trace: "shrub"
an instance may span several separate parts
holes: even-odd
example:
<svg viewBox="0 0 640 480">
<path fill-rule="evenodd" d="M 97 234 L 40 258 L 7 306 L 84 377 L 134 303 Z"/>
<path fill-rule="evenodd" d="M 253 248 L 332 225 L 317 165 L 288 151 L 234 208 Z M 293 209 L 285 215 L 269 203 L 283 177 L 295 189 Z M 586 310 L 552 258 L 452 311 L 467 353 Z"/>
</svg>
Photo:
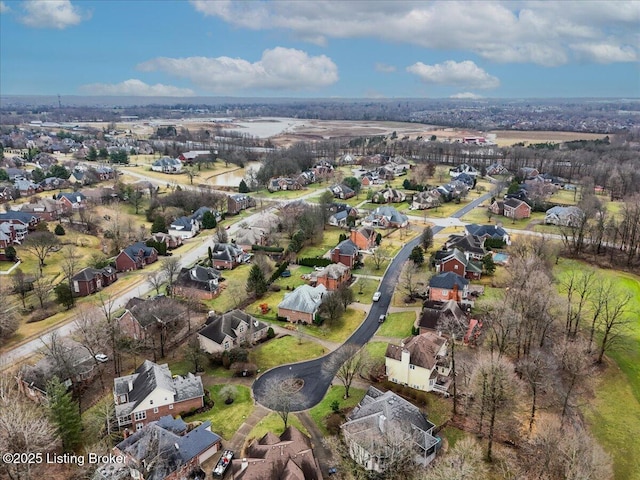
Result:
<svg viewBox="0 0 640 480">
<path fill-rule="evenodd" d="M 340 402 L 337 400 L 335 400 L 331 402 L 330 406 L 331 410 L 335 413 L 338 413 L 340 410 Z"/>
<path fill-rule="evenodd" d="M 332 435 L 337 435 L 340 431 L 340 427 L 343 422 L 343 419 L 340 414 L 336 413 L 332 413 L 326 418 L 325 423 L 328 432 Z"/>
<path fill-rule="evenodd" d="M 252 245 L 252 251 L 259 251 L 276 253 L 280 253 L 284 252 L 284 248 L 282 247 L 275 247 L 256 245 Z"/>
<path fill-rule="evenodd" d="M 270 284 L 269 290 L 273 292 L 279 292 L 281 291 L 281 287 L 279 285 L 273 284 L 271 286 Z"/>
<path fill-rule="evenodd" d="M 271 339 L 275 337 L 275 332 L 273 328 L 271 327 L 269 327 L 267 331 L 267 338 Z"/>
<path fill-rule="evenodd" d="M 55 235 L 62 236 L 66 234 L 65 229 L 61 226 L 63 225 L 57 224 L 54 230 Z"/>
<path fill-rule="evenodd" d="M 330 259 L 320 258 L 297 258 L 296 263 L 303 266 L 314 267 L 316 266 L 321 267 L 325 267 L 333 263 Z"/>
</svg>

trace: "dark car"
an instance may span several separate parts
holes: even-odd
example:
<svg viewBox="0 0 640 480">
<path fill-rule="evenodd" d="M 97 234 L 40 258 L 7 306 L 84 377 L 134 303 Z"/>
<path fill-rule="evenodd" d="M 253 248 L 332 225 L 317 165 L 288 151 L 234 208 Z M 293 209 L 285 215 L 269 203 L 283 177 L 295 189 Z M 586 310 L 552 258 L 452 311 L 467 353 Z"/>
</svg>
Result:
<svg viewBox="0 0 640 480">
<path fill-rule="evenodd" d="M 285 270 L 279 275 L 284 278 L 288 278 L 291 277 L 291 271 L 289 270 Z"/>
</svg>

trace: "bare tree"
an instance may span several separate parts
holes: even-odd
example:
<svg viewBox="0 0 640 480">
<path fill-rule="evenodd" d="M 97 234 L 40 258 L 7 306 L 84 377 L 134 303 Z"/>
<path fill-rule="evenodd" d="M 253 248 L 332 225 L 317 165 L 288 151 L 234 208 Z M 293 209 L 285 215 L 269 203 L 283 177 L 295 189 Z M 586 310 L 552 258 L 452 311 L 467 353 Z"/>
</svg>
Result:
<svg viewBox="0 0 640 480">
<path fill-rule="evenodd" d="M 206 356 L 199 343 L 197 336 L 193 336 L 189 341 L 185 350 L 184 356 L 187 361 L 192 364 L 194 368 L 193 372 L 196 373 L 204 370 L 204 364 L 206 360 Z"/>
<path fill-rule="evenodd" d="M 370 257 L 375 267 L 375 270 L 380 270 L 381 266 L 384 261 L 388 259 L 388 252 L 383 247 L 377 247 L 374 251 Z"/>
<path fill-rule="evenodd" d="M 157 295 L 160 295 L 160 289 L 165 280 L 165 272 L 161 270 L 155 270 L 157 271 L 148 272 L 146 275 L 146 281 L 151 287 L 155 289 Z"/>
<path fill-rule="evenodd" d="M 77 273 L 80 259 L 81 258 L 78 252 L 77 247 L 73 244 L 69 244 L 62 248 L 62 257 L 61 268 L 70 288 L 73 292 L 72 277 Z"/>
<path fill-rule="evenodd" d="M 488 416 L 488 436 L 487 459 L 492 461 L 492 452 L 496 422 L 500 416 L 512 410 L 518 392 L 519 386 L 512 364 L 506 358 L 491 354 L 485 354 L 479 358 L 474 372 L 472 381 L 474 397 L 480 401 L 479 422 L 479 432 L 482 433 L 484 416 Z"/>
<path fill-rule="evenodd" d="M 121 372 L 121 359 L 120 345 L 122 337 L 119 324 L 115 316 L 115 297 L 101 293 L 98 296 L 98 306 L 106 322 L 106 326 L 108 334 L 108 344 L 113 354 L 114 370 L 114 375 L 119 376 Z"/>
<path fill-rule="evenodd" d="M 345 309 L 339 295 L 335 292 L 328 292 L 324 297 L 319 309 L 319 313 L 324 316 L 330 325 L 335 325 L 344 313 Z"/>
<path fill-rule="evenodd" d="M 550 373 L 550 368 L 548 356 L 540 350 L 536 350 L 527 357 L 520 360 L 517 366 L 517 370 L 521 377 L 531 396 L 531 407 L 529 425 L 529 432 L 531 434 L 536 417 L 538 395 L 542 387 L 547 380 Z"/>
<path fill-rule="evenodd" d="M 0 451 L 9 454 L 39 454 L 43 456 L 48 452 L 54 450 L 56 443 L 56 430 L 48 418 L 43 409 L 32 403 L 18 397 L 18 393 L 12 386 L 16 384 L 7 374 L 0 374 Z M 44 478 L 46 474 L 45 466 L 47 462 L 13 462 L 1 461 L 0 466 L 0 476 L 5 474 L 12 480 L 30 480 L 36 478 Z"/>
<path fill-rule="evenodd" d="M 23 309 L 26 308 L 25 300 L 28 293 L 31 287 L 31 283 L 27 277 L 21 269 L 17 268 L 11 276 L 13 287 L 14 293 L 20 297 L 22 302 Z"/>
<path fill-rule="evenodd" d="M 94 364 L 99 373 L 99 378 L 101 386 L 101 390 L 104 391 L 105 387 L 102 368 L 100 363 L 96 357 L 97 354 L 104 353 L 104 346 L 109 342 L 108 327 L 105 319 L 100 319 L 100 314 L 97 309 L 84 306 L 76 312 L 75 325 L 76 329 L 74 335 L 77 341 L 84 347 L 94 360 Z"/>
<path fill-rule="evenodd" d="M 477 441 L 470 437 L 466 437 L 456 443 L 452 450 L 438 460 L 436 462 L 433 468 L 425 474 L 424 480 L 481 480 L 487 478 L 487 469 L 484 463 L 481 452 L 481 448 Z"/>
<path fill-rule="evenodd" d="M 35 275 L 35 279 L 33 283 L 33 292 L 35 296 L 38 300 L 40 305 L 40 308 L 44 309 L 45 304 L 51 292 L 52 288 L 51 284 L 51 280 L 47 277 L 38 273 Z"/>
<path fill-rule="evenodd" d="M 438 322 L 437 328 L 449 337 L 448 345 L 450 346 L 451 360 L 451 374 L 453 391 L 452 414 L 455 416 L 458 412 L 457 370 L 456 369 L 456 341 L 463 339 L 468 327 L 465 322 L 461 322 L 457 317 L 450 315 L 452 316 L 441 317 Z"/>
<path fill-rule="evenodd" d="M 4 341 L 8 339 L 16 332 L 19 327 L 20 323 L 19 317 L 13 313 L 10 309 L 3 305 L 0 309 L 0 339 Z"/>
<path fill-rule="evenodd" d="M 324 364 L 323 369 L 329 374 L 334 374 L 342 383 L 345 388 L 345 399 L 349 398 L 349 391 L 353 381 L 363 370 L 370 360 L 366 350 L 357 345 L 351 344 L 345 344 L 330 356 L 329 361 Z"/>
<path fill-rule="evenodd" d="M 292 406 L 297 403 L 302 399 L 296 379 L 290 376 L 284 376 L 271 378 L 264 382 L 261 388 L 266 407 L 277 412 L 284 424 L 285 430 L 288 425 L 288 421 Z"/>
<path fill-rule="evenodd" d="M 216 228 L 216 230 L 215 239 L 217 243 L 228 243 L 228 235 L 226 230 L 222 225 L 218 224 Z"/>
<path fill-rule="evenodd" d="M 42 270 L 45 264 L 45 260 L 48 255 L 59 247 L 60 243 L 59 239 L 52 233 L 48 231 L 37 231 L 30 234 L 24 241 L 23 246 L 26 250 L 36 256 L 38 260 L 40 273 L 42 273 Z"/>
<path fill-rule="evenodd" d="M 617 289 L 613 289 L 612 294 L 605 299 L 604 303 L 604 307 L 600 316 L 600 328 L 602 335 L 597 362 L 601 364 L 605 352 L 611 349 L 620 341 L 622 336 L 629 328 L 633 321 L 628 314 L 628 305 L 632 298 L 631 294 L 627 292 L 621 292 Z"/>
<path fill-rule="evenodd" d="M 180 271 L 181 267 L 180 262 L 180 257 L 165 257 L 161 263 L 161 270 L 166 278 L 171 295 L 173 295 L 173 285 Z"/>
<path fill-rule="evenodd" d="M 562 406 L 561 419 L 563 423 L 572 406 L 572 401 L 578 394 L 580 390 L 587 388 L 586 380 L 592 374 L 592 361 L 588 353 L 588 344 L 579 337 L 575 339 L 562 341 L 555 346 L 554 353 L 560 369 L 559 373 L 563 382 L 556 391 L 560 398 L 560 402 Z"/>
<path fill-rule="evenodd" d="M 592 295 L 596 280 L 595 270 L 573 270 L 567 274 L 561 285 L 562 290 L 566 292 L 567 298 L 567 313 L 565 327 L 565 334 L 568 336 L 576 336 L 584 310 L 591 295 Z"/>
<path fill-rule="evenodd" d="M 419 271 L 415 264 L 411 261 L 407 261 L 400 280 L 400 287 L 406 294 L 409 299 L 412 300 L 416 297 L 417 293 L 417 287 L 418 273 Z"/>
</svg>

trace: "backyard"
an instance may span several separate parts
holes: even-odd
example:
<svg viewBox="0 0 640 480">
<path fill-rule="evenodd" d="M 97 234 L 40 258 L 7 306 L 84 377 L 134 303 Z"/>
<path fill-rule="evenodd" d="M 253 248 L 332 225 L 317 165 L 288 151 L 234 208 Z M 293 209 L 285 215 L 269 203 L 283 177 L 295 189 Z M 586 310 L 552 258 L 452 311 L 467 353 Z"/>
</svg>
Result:
<svg viewBox="0 0 640 480">
<path fill-rule="evenodd" d="M 186 421 L 211 421 L 211 430 L 219 435 L 225 440 L 230 440 L 249 415 L 253 412 L 254 406 L 250 389 L 244 386 L 234 385 L 237 390 L 237 394 L 233 403 L 227 405 L 224 398 L 219 395 L 220 391 L 227 385 L 219 384 L 208 388 L 211 398 L 214 402 L 214 406 L 211 410 L 187 418 Z"/>
</svg>

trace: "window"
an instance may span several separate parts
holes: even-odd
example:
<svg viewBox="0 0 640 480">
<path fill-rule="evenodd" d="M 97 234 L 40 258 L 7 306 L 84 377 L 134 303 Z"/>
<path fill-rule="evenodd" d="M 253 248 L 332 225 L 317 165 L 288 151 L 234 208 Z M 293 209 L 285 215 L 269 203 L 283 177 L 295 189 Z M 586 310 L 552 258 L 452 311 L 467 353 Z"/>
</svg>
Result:
<svg viewBox="0 0 640 480">
<path fill-rule="evenodd" d="M 137 423 L 136 426 L 136 431 L 137 431 L 141 430 L 144 426 L 143 423 Z"/>
<path fill-rule="evenodd" d="M 412 370 L 415 370 L 415 365 L 411 364 L 410 364 L 409 368 Z"/>
<path fill-rule="evenodd" d="M 143 420 L 146 419 L 146 411 L 141 411 L 143 412 L 135 412 L 134 415 L 134 420 L 137 421 Z"/>
<path fill-rule="evenodd" d="M 153 412 L 154 413 L 158 413 L 159 409 L 158 407 L 154 407 Z"/>
<path fill-rule="evenodd" d="M 239 331 L 241 334 L 244 330 L 244 327 L 242 326 L 243 325 L 239 326 Z"/>
<path fill-rule="evenodd" d="M 173 408 L 173 404 L 170 404 L 169 406 L 169 410 L 172 410 Z"/>
<path fill-rule="evenodd" d="M 454 265 L 454 269 L 457 270 L 458 270 L 459 266 L 460 265 L 455 264 L 457 265 Z"/>
<path fill-rule="evenodd" d="M 225 341 L 224 344 L 224 348 L 225 350 L 229 350 L 230 346 L 229 342 L 227 341 Z"/>
<path fill-rule="evenodd" d="M 152 398 L 150 401 L 150 405 L 153 405 L 153 401 Z"/>
</svg>

